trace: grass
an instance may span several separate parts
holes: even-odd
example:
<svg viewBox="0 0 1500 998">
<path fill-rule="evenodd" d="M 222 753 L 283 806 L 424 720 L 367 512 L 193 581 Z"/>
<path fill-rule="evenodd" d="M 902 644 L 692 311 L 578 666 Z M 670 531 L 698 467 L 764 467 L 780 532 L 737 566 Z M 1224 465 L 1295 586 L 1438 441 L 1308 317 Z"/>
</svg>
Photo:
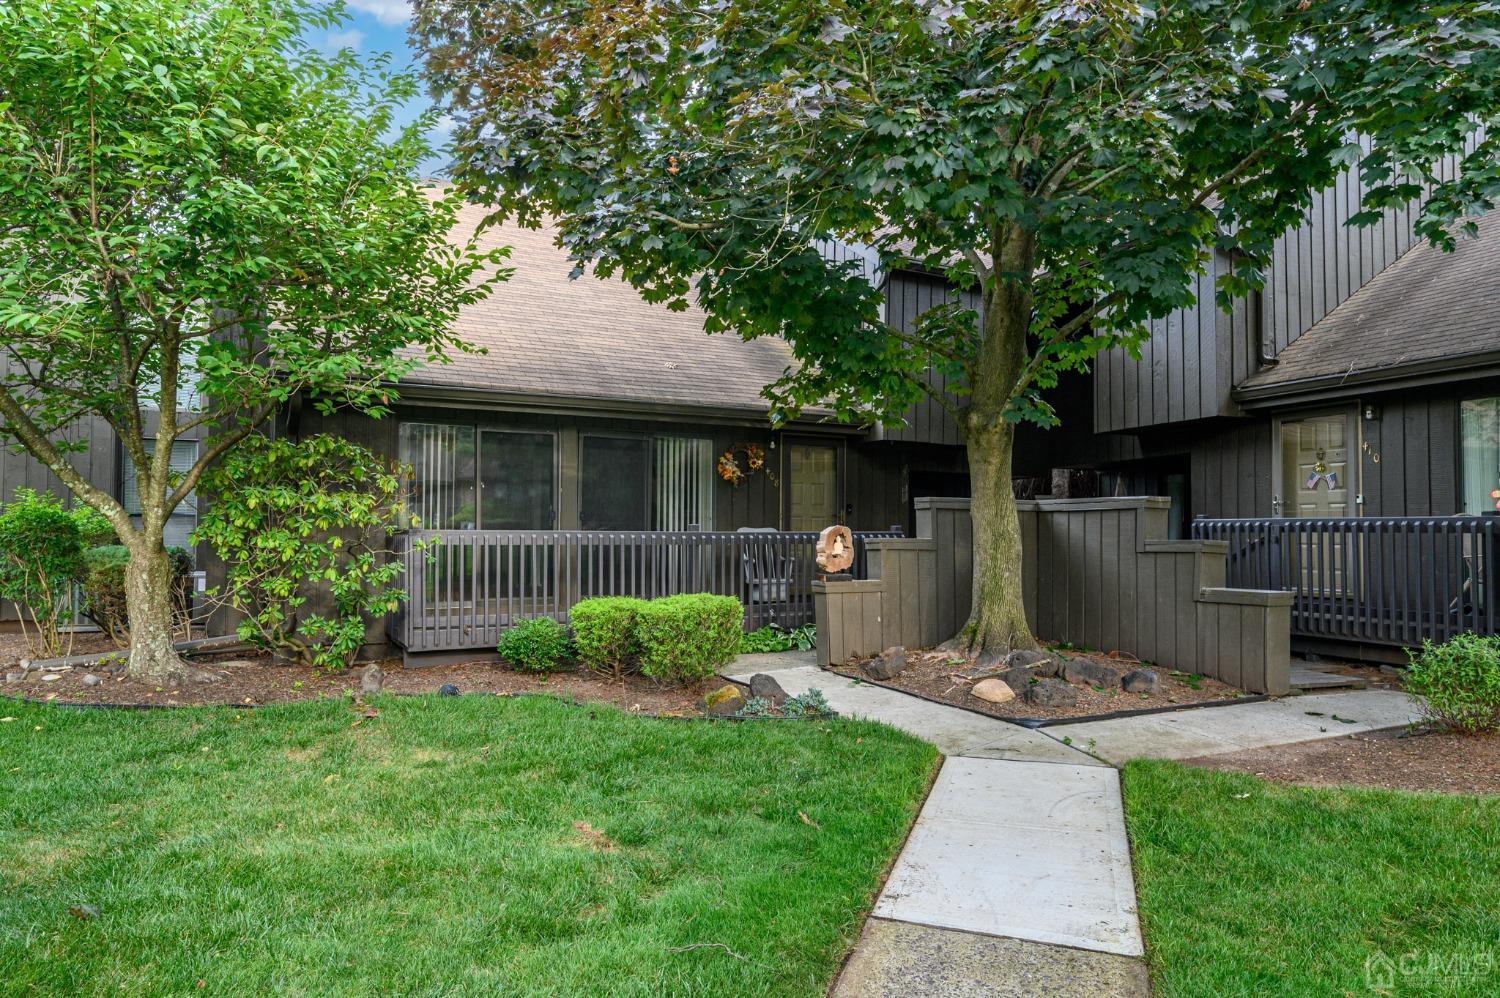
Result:
<svg viewBox="0 0 1500 998">
<path fill-rule="evenodd" d="M 6 993 L 187 994 L 303 993 L 716 995 L 821 994 L 853 940 L 937 766 L 936 750 L 889 728 L 855 721 L 712 723 L 649 719 L 537 697 L 382 697 L 370 719 L 348 702 L 317 702 L 250 710 L 96 711 L 0 703 L 0 806 L 0 989 Z M 69 907 L 97 907 L 97 917 L 74 918 Z"/>
<path fill-rule="evenodd" d="M 1373 790 L 1305 788 L 1267 783 L 1247 775 L 1211 772 L 1163 762 L 1132 762 L 1124 771 L 1124 793 L 1143 925 L 1155 989 L 1162 995 L 1492 995 L 1500 993 L 1500 799 Z M 1410 953 L 1391 984 L 1366 976 L 1366 964 L 1379 953 L 1398 961 Z"/>
</svg>

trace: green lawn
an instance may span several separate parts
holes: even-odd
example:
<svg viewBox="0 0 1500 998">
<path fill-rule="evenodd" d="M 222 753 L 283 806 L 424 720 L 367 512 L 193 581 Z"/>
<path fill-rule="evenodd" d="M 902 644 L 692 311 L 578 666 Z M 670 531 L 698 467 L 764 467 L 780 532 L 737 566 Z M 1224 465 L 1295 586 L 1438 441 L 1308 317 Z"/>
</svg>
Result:
<svg viewBox="0 0 1500 998">
<path fill-rule="evenodd" d="M 378 716 L 366 719 L 348 703 L 326 702 L 251 710 L 97 711 L 0 705 L 0 797 L 0 991 L 7 993 L 300 993 L 718 995 L 821 994 L 853 939 L 938 763 L 935 749 L 888 728 L 855 721 L 715 723 L 648 719 L 541 698 L 382 698 Z M 98 917 L 77 919 L 69 906 L 97 906 Z"/>
<path fill-rule="evenodd" d="M 1154 984 L 1159 993 L 1173 996 L 1414 994 L 1412 995 L 1500 995 L 1500 797 L 1451 797 L 1373 790 L 1315 789 L 1271 784 L 1246 775 L 1203 771 L 1170 763 L 1134 762 L 1124 772 L 1124 793 L 1142 917 Z M 1387 991 L 1366 984 L 1365 964 L 1378 950 L 1395 959 L 1413 953 Z"/>
</svg>

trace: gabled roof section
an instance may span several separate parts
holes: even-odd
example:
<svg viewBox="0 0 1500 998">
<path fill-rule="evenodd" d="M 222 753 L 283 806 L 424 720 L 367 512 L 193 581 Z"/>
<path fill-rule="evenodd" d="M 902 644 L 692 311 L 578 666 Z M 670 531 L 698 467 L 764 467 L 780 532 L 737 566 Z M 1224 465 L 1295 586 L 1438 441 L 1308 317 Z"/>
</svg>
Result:
<svg viewBox="0 0 1500 998">
<path fill-rule="evenodd" d="M 459 337 L 487 353 L 454 355 L 448 364 L 424 365 L 400 382 L 405 387 L 556 401 L 608 411 L 646 408 L 753 415 L 768 413 L 769 403 L 759 392 L 795 363 L 788 344 L 772 337 L 746 341 L 734 335 L 705 333 L 703 312 L 694 306 L 680 312 L 645 302 L 627 282 L 587 274 L 570 280 L 574 265 L 550 228 L 528 229 L 511 224 L 487 228 L 479 237 L 485 247 L 511 246 L 514 274 L 485 301 L 464 309 L 454 326 Z M 488 212 L 474 204 L 462 210 L 454 238 L 467 239 Z"/>
<path fill-rule="evenodd" d="M 1243 381 L 1234 394 L 1243 401 L 1346 388 L 1444 371 L 1477 371 L 1500 359 L 1500 210 L 1478 219 L 1479 238 L 1459 238 L 1456 249 L 1448 254 L 1421 241 L 1284 349 L 1273 366 L 1268 366 Z"/>
</svg>

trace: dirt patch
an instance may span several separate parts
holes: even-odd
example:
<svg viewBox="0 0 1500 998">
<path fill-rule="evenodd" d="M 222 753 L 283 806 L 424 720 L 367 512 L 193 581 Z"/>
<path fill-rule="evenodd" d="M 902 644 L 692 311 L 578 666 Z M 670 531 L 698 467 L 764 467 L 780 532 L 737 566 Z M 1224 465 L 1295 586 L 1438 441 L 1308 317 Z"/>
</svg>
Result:
<svg viewBox="0 0 1500 998">
<path fill-rule="evenodd" d="M 275 663 L 267 658 L 250 659 L 239 653 L 192 658 L 193 663 L 219 675 L 218 682 L 162 688 L 113 675 L 104 669 L 74 668 L 56 673 L 57 679 L 43 680 L 43 673 L 32 671 L 20 682 L 0 685 L 3 695 L 57 703 L 168 706 L 250 706 L 349 696 L 360 690 L 359 667 L 333 672 Z M 583 671 L 542 674 L 519 673 L 498 664 L 481 662 L 407 669 L 396 658 L 380 663 L 386 675 L 385 691 L 401 694 L 437 693 L 445 685 L 455 686 L 460 693 L 528 694 L 543 693 L 583 702 L 612 704 L 631 712 L 674 716 L 699 714 L 704 693 L 725 683 L 716 677 L 679 687 L 661 687 L 643 676 L 629 676 L 617 681 Z M 84 676 L 92 674 L 104 679 L 101 685 L 85 686 Z"/>
<path fill-rule="evenodd" d="M 1321 786 L 1362 786 L 1414 791 L 1475 794 L 1500 794 L 1500 735 L 1468 736 L 1423 731 L 1409 732 L 1403 730 L 1353 734 L 1345 737 L 1183 760 L 1189 764 L 1209 769 L 1244 772 L 1275 782 Z"/>
<path fill-rule="evenodd" d="M 1153 668 L 1160 680 L 1160 689 L 1156 694 L 1128 693 L 1119 688 L 1101 688 L 1080 684 L 1069 684 L 1078 699 L 1073 706 L 1043 706 L 1024 702 L 1020 696 L 1004 703 L 993 703 L 970 695 L 975 684 L 956 675 L 971 665 L 967 660 L 940 651 L 908 652 L 906 668 L 895 677 L 877 684 L 1004 719 L 1058 719 L 1235 699 L 1245 695 L 1242 691 L 1216 680 L 1201 676 L 1189 676 L 1127 660 L 1115 660 L 1112 665 L 1124 672 L 1143 667 Z M 858 662 L 831 667 L 836 674 L 875 683 Z"/>
</svg>

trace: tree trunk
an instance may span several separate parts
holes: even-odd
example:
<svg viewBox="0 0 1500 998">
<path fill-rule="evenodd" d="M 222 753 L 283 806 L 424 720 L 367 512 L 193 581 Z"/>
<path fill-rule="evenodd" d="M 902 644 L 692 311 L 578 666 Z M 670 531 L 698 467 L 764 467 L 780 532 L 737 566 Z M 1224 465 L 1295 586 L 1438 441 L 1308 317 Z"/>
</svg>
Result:
<svg viewBox="0 0 1500 998">
<path fill-rule="evenodd" d="M 191 666 L 184 661 L 175 649 L 173 586 L 176 582 L 171 562 L 159 533 L 154 536 L 143 532 L 133 537 L 124 580 L 130 631 L 130 642 L 126 673 L 134 680 L 166 686 L 192 681 L 210 681 L 217 678 L 214 674 Z"/>
<path fill-rule="evenodd" d="M 1022 553 L 1020 527 L 1011 484 L 1015 424 L 1001 418 L 985 425 L 971 426 L 966 440 L 973 498 L 971 504 L 974 561 L 973 592 L 970 618 L 959 638 L 969 652 L 1004 652 L 1038 646 L 1026 620 L 1022 591 Z"/>
</svg>

